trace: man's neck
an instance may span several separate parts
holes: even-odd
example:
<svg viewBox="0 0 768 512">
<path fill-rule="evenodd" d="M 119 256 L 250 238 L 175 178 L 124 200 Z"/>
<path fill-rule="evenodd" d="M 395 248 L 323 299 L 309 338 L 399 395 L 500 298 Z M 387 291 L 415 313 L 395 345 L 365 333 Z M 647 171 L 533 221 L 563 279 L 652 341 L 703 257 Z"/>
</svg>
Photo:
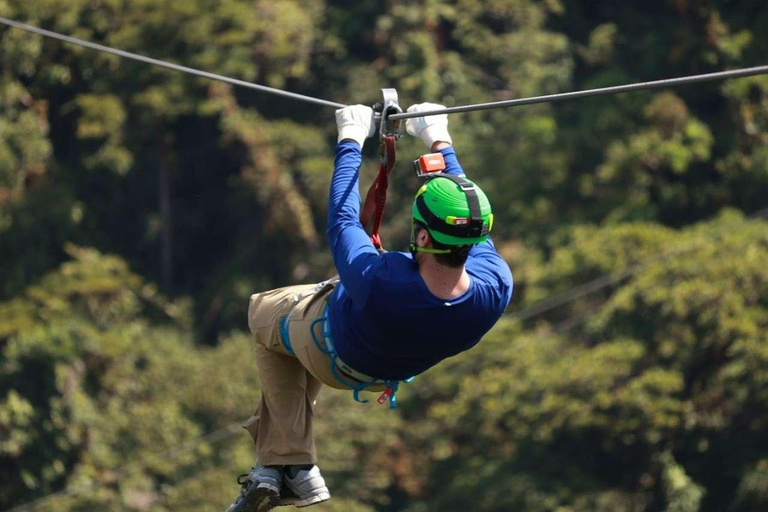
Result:
<svg viewBox="0 0 768 512">
<path fill-rule="evenodd" d="M 419 266 L 419 272 L 427 287 L 431 293 L 441 299 L 447 300 L 456 298 L 463 294 L 469 289 L 470 279 L 463 266 L 456 268 L 438 264 L 433 256 L 425 253 L 417 253 L 417 262 Z"/>
</svg>

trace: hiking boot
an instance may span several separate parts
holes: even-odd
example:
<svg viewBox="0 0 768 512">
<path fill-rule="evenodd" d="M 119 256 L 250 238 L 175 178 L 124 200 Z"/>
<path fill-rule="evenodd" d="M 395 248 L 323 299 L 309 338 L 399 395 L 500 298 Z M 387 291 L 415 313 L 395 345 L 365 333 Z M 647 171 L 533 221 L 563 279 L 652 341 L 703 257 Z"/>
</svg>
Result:
<svg viewBox="0 0 768 512">
<path fill-rule="evenodd" d="M 304 507 L 316 504 L 327 500 L 331 497 L 328 489 L 318 467 L 314 465 L 309 469 L 300 469 L 292 479 L 291 475 L 291 471 L 287 468 L 284 475 L 284 484 L 281 493 L 281 498 L 277 504 L 278 506 L 289 505 L 293 505 L 297 507 Z"/>
<path fill-rule="evenodd" d="M 281 470 L 273 467 L 255 466 L 246 474 L 239 475 L 238 482 L 242 487 L 240 494 L 226 512 L 267 512 L 276 506 L 280 496 L 280 489 L 283 479 Z"/>
</svg>

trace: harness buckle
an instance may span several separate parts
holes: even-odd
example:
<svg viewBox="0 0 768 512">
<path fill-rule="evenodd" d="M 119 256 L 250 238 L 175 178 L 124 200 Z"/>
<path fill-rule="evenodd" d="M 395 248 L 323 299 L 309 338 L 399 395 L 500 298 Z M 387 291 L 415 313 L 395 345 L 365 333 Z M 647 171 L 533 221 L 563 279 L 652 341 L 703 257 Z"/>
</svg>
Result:
<svg viewBox="0 0 768 512">
<path fill-rule="evenodd" d="M 380 396 L 377 400 L 378 403 L 383 405 L 392 395 L 394 390 L 390 387 L 388 387 Z"/>
</svg>

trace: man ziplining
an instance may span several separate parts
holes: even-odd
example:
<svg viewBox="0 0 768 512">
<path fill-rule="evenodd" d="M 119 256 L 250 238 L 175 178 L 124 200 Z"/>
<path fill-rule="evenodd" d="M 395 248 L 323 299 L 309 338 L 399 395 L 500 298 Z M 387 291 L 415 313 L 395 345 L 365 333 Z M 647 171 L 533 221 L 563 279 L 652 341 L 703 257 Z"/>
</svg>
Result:
<svg viewBox="0 0 768 512">
<path fill-rule="evenodd" d="M 513 284 L 511 270 L 487 237 L 494 220 L 487 197 L 479 187 L 464 177 L 449 136 L 447 114 L 407 119 L 407 132 L 422 139 L 431 152 L 440 152 L 445 160 L 445 171 L 428 177 L 414 200 L 410 252 L 378 252 L 360 221 L 359 169 L 361 165 L 363 142 L 374 133 L 373 109 L 357 104 L 336 111 L 338 134 L 335 168 L 330 188 L 327 234 L 338 277 L 320 284 L 291 286 L 252 295 L 248 315 L 263 394 L 256 413 L 244 424 L 256 443 L 257 464 L 239 480 L 242 490 L 227 512 L 263 512 L 281 505 L 309 506 L 331 498 L 319 469 L 313 435 L 313 410 L 322 384 L 341 389 L 383 391 L 382 399 L 393 399 L 398 384 L 477 344 L 503 314 L 511 299 Z M 426 103 L 410 106 L 408 113 L 433 111 L 444 106 Z"/>
<path fill-rule="evenodd" d="M 323 383 L 337 388 L 375 391 L 384 389 L 392 401 L 398 380 L 418 374 L 446 358 L 474 346 L 500 316 L 512 296 L 512 275 L 486 236 L 493 222 L 486 196 L 470 182 L 455 182 L 453 188 L 442 178 L 433 178 L 420 190 L 415 201 L 411 253 L 377 254 L 356 218 L 359 207 L 358 178 L 362 143 L 371 133 L 371 109 L 359 105 L 338 110 L 339 139 L 329 212 L 329 240 L 341 279 L 316 286 L 296 286 L 253 295 L 249 312 L 249 325 L 254 335 L 255 349 L 263 390 L 262 403 L 246 425 L 257 444 L 258 463 L 243 479 L 243 488 L 230 511 L 268 510 L 283 503 L 305 506 L 321 502 L 331 497 L 318 470 L 312 433 L 313 404 Z M 537 104 L 671 87 L 768 74 L 768 65 L 630 84 L 452 107 L 424 104 L 388 117 L 391 121 L 407 119 L 408 132 L 423 139 L 430 149 L 441 152 L 448 162 L 446 174 L 457 177 L 463 173 L 450 146 L 446 114 Z M 0 17 L 0 24 L 124 58 L 297 101 L 338 109 L 342 104 L 227 77 L 68 36 Z M 582 285 L 532 307 L 517 318 L 529 318 L 598 288 Z M 481 234 L 461 233 L 459 221 L 473 220 L 472 203 L 480 213 Z M 76 491 L 67 487 L 35 502 Z M 602 287 L 615 281 L 599 278 Z"/>
</svg>

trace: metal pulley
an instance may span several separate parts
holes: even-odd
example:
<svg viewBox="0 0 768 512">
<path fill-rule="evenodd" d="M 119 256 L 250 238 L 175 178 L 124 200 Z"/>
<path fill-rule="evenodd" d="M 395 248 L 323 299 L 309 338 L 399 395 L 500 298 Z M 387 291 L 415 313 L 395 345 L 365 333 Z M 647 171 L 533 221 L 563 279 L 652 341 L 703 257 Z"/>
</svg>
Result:
<svg viewBox="0 0 768 512">
<path fill-rule="evenodd" d="M 390 120 L 389 116 L 402 113 L 402 109 L 399 105 L 398 94 L 395 88 L 385 88 L 381 90 L 384 101 L 374 104 L 373 109 L 376 114 L 379 121 L 379 136 L 381 140 L 388 135 L 394 136 L 396 139 L 400 137 L 400 132 L 401 120 Z"/>
</svg>

